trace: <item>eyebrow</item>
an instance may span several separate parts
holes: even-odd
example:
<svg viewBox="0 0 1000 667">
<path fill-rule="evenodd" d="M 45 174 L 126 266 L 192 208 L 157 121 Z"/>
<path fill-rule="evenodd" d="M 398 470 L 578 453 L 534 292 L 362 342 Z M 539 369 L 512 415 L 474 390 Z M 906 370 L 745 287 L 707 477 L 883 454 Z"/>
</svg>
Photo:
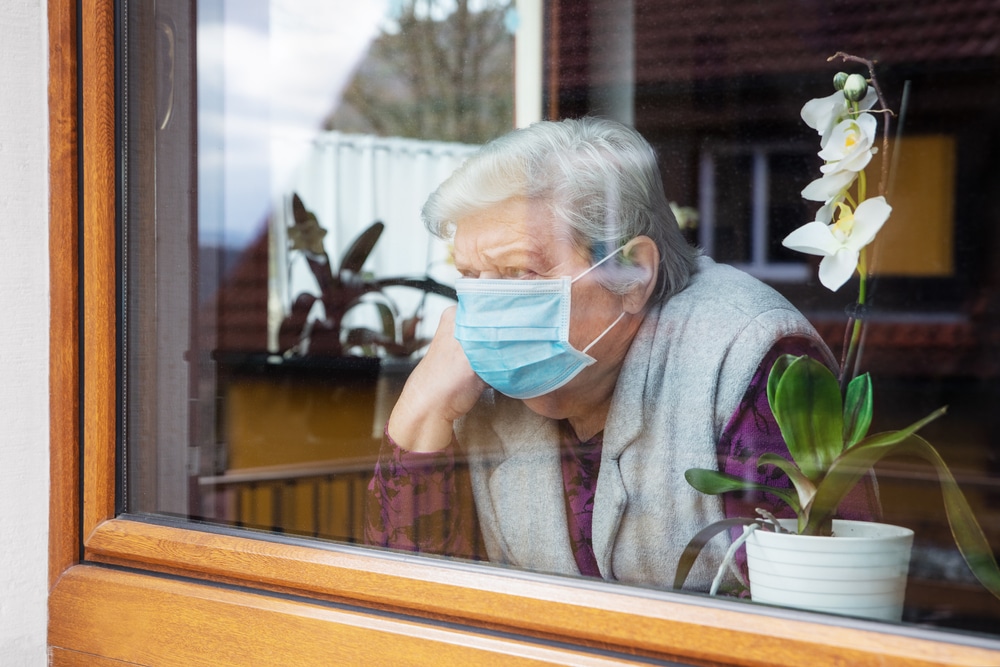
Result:
<svg viewBox="0 0 1000 667">
<path fill-rule="evenodd" d="M 526 268 L 538 268 L 546 264 L 548 254 L 543 247 L 539 247 L 536 243 L 525 244 L 519 241 L 497 248 L 493 248 L 476 252 L 476 258 L 482 260 L 491 268 L 508 268 L 515 266 Z M 455 247 L 452 252 L 452 256 L 456 269 L 461 271 L 472 267 L 476 262 L 462 262 Z"/>
</svg>

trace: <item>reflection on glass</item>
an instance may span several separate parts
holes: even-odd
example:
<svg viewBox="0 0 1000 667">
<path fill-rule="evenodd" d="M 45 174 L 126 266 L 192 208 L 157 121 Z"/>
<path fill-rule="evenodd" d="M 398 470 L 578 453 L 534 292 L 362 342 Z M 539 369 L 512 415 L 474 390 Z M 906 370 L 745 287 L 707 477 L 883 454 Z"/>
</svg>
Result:
<svg viewBox="0 0 1000 667">
<path fill-rule="evenodd" d="M 147 128 L 147 108 L 166 118 L 157 133 L 133 134 L 129 146 L 138 175 L 130 179 L 129 241 L 124 262 L 130 271 L 130 350 L 159 348 L 157 355 L 139 352 L 129 355 L 129 386 L 146 386 L 153 409 L 128 401 L 128 464 L 124 480 L 129 511 L 166 513 L 357 542 L 363 498 L 388 408 L 433 331 L 441 311 L 454 302 L 448 247 L 423 230 L 418 211 L 429 193 L 484 139 L 512 128 L 514 15 L 507 3 L 355 3 L 203 0 L 127 9 L 128 91 L 137 100 L 155 83 L 155 104 L 130 106 L 129 128 Z M 142 39 L 154 24 L 164 46 L 151 55 L 142 47 Z M 145 233 L 162 235 L 158 247 L 141 243 Z M 151 192 L 176 192 L 177 197 L 149 197 Z"/>
<path fill-rule="evenodd" d="M 468 247 L 467 220 L 438 237 L 426 231 L 419 215 L 427 197 L 482 144 L 514 127 L 515 89 L 532 83 L 548 119 L 601 115 L 634 126 L 656 150 L 667 196 L 687 242 L 767 283 L 790 300 L 818 332 L 803 351 L 840 358 L 853 281 L 834 294 L 817 283 L 817 259 L 787 250 L 780 239 L 812 219 L 818 207 L 800 195 L 819 167 L 815 134 L 798 116 L 804 101 L 830 93 L 829 81 L 842 64 L 826 62 L 837 49 L 879 58 L 879 80 L 893 109 L 891 220 L 881 234 L 869 301 L 863 363 L 874 379 L 875 430 L 899 428 L 946 404 L 950 412 L 923 431 L 951 466 L 994 550 L 1000 540 L 993 407 L 1000 393 L 998 278 L 993 266 L 1000 220 L 988 193 L 999 177 L 991 152 L 1000 137 L 995 89 L 1000 80 L 1000 51 L 984 29 L 1000 10 L 958 6 L 913 20 L 947 28 L 933 51 L 919 49 L 878 2 L 853 10 L 850 26 L 835 12 L 783 1 L 773 15 L 733 3 L 559 2 L 424 1 L 355 3 L 300 0 L 164 0 L 152 8 L 126 3 L 123 57 L 127 60 L 123 258 L 123 494 L 130 514 L 160 514 L 350 542 L 395 530 L 382 544 L 495 560 L 548 572 L 582 573 L 645 586 L 670 587 L 677 552 L 700 522 L 738 502 L 773 504 L 768 497 L 707 500 L 685 486 L 679 432 L 662 433 L 664 417 L 641 395 L 584 425 L 534 397 L 485 438 L 483 421 L 465 419 L 458 428 L 457 452 L 474 451 L 472 463 L 457 455 L 453 498 L 391 528 L 385 515 L 413 459 L 392 460 L 382 431 L 446 309 L 456 303 L 457 267 L 466 277 L 509 278 L 527 266 L 486 267 Z M 865 485 L 844 513 L 910 527 L 915 535 L 903 621 L 995 634 L 1000 606 L 971 576 L 952 541 L 932 472 L 914 461 L 896 458 L 878 464 L 878 485 Z M 617 254 L 573 286 L 571 344 L 579 350 L 612 326 L 589 354 L 599 361 L 643 316 L 597 309 L 581 290 L 608 267 L 625 266 Z M 719 467 L 754 467 L 744 435 L 775 426 L 764 418 L 742 425 L 730 409 L 711 424 L 710 438 L 726 450 Z M 510 434 L 535 425 L 550 438 L 549 464 L 509 465 Z M 694 408 L 698 389 L 660 359 L 650 373 L 668 372 L 654 406 Z M 542 278 L 577 275 L 635 236 L 613 235 Z M 487 231 L 544 214 L 501 207 L 479 222 Z M 366 516 L 367 492 L 382 446 L 383 504 Z M 627 420 L 637 420 L 631 442 L 652 442 L 646 457 L 614 449 Z M 533 19 L 542 16 L 538 51 L 521 58 Z M 616 525 L 604 506 L 621 501 L 629 519 Z M 766 408 L 766 394 L 745 394 L 753 403 L 758 418 Z M 440 532 L 450 522 L 463 522 L 461 540 Z M 541 529 L 514 532 L 501 515 Z M 590 512 L 594 530 L 579 532 L 578 517 Z"/>
</svg>

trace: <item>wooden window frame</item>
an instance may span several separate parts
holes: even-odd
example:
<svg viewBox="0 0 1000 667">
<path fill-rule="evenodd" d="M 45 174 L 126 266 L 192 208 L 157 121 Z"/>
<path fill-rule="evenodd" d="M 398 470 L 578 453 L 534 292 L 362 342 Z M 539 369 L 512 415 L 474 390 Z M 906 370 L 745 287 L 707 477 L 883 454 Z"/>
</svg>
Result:
<svg viewBox="0 0 1000 667">
<path fill-rule="evenodd" d="M 881 665 L 1000 664 L 995 644 L 954 635 L 762 608 L 744 610 L 737 604 L 431 559 L 388 554 L 347 546 L 330 546 L 222 530 L 201 530 L 183 522 L 115 517 L 117 351 L 115 266 L 116 190 L 114 0 L 49 0 L 50 53 L 51 460 L 49 637 L 51 664 L 329 664 L 333 661 L 411 664 L 477 664 L 502 655 L 505 664 L 628 664 L 631 657 L 697 664 L 778 665 L 824 664 Z"/>
</svg>

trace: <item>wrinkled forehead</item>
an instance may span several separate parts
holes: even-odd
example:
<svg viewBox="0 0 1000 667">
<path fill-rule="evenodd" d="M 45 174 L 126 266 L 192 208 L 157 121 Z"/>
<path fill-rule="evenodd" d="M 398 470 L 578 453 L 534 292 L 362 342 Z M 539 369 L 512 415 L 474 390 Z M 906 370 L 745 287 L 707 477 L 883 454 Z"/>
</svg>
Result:
<svg viewBox="0 0 1000 667">
<path fill-rule="evenodd" d="M 564 221 L 555 217 L 546 202 L 517 197 L 472 212 L 456 221 L 452 247 L 456 268 L 485 270 L 499 267 L 510 269 L 515 267 L 542 272 L 551 265 L 563 264 L 575 256 L 589 262 L 591 255 L 576 239 L 569 225 Z"/>
<path fill-rule="evenodd" d="M 559 208 L 548 199 L 543 197 L 530 198 L 516 195 L 493 204 L 468 208 L 449 225 L 450 239 L 454 240 L 456 232 L 463 226 L 465 234 L 491 232 L 503 234 L 524 233 L 530 234 L 541 242 L 565 244 L 581 250 L 589 250 L 588 244 L 569 222 L 559 214 Z"/>
</svg>

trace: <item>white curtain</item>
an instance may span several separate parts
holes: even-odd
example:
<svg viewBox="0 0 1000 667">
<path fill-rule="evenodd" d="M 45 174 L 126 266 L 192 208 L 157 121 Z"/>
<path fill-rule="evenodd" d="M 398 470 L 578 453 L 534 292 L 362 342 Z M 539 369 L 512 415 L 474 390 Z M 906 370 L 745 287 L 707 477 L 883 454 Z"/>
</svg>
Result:
<svg viewBox="0 0 1000 667">
<path fill-rule="evenodd" d="M 381 277 L 429 275 L 444 284 L 452 284 L 456 274 L 450 263 L 447 244 L 431 236 L 421 222 L 420 211 L 429 194 L 478 147 L 474 145 L 326 132 L 311 141 L 289 184 L 285 186 L 272 223 L 272 251 L 279 254 L 272 263 L 274 296 L 286 312 L 292 300 L 303 291 L 319 295 L 315 282 L 303 258 L 283 255 L 285 230 L 291 223 L 291 193 L 297 193 L 307 209 L 316 215 L 319 223 L 326 230 L 325 249 L 336 269 L 344 252 L 358 235 L 375 221 L 384 222 L 385 229 L 363 269 Z M 418 290 L 399 289 L 389 293 L 403 317 L 410 316 L 422 297 Z M 446 300 L 433 298 L 427 300 L 422 334 L 431 336 L 441 310 L 450 304 Z"/>
</svg>

